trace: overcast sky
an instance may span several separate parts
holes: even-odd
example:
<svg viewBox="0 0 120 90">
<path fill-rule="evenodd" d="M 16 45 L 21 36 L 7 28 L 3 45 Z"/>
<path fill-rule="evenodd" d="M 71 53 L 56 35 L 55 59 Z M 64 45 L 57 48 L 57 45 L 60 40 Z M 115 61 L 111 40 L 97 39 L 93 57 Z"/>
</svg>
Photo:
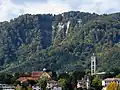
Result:
<svg viewBox="0 0 120 90">
<path fill-rule="evenodd" d="M 0 22 L 3 21 L 7 21 L 11 19 L 19 16 L 19 15 L 28 13 L 32 14 L 36 14 L 51 13 L 56 14 L 68 11 L 74 10 L 76 11 L 89 12 L 93 13 L 94 12 L 100 14 L 108 13 L 112 13 L 119 12 L 120 10 L 120 0 L 0 0 Z"/>
</svg>

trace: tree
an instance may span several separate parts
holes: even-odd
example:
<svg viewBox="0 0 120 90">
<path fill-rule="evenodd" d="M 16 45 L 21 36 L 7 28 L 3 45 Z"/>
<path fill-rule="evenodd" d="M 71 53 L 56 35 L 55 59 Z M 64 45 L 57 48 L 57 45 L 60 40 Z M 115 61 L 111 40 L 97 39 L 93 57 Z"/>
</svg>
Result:
<svg viewBox="0 0 120 90">
<path fill-rule="evenodd" d="M 32 85 L 32 86 L 36 84 L 36 81 L 32 80 L 28 80 L 27 83 L 28 81 L 28 85 Z"/>
<path fill-rule="evenodd" d="M 92 86 L 96 88 L 97 90 L 101 90 L 102 86 L 102 81 L 97 75 L 92 81 Z"/>
<path fill-rule="evenodd" d="M 52 78 L 53 80 L 57 80 L 57 76 L 56 72 L 52 71 Z"/>
<path fill-rule="evenodd" d="M 68 73 L 63 73 L 59 75 L 58 78 L 58 79 L 62 79 L 60 78 L 64 79 L 69 80 L 70 76 Z"/>
<path fill-rule="evenodd" d="M 67 80 L 62 78 L 63 79 L 59 79 L 58 81 L 60 85 L 63 89 L 64 90 L 66 90 L 67 86 L 66 87 L 67 83 Z"/>
<path fill-rule="evenodd" d="M 58 79 L 62 81 L 64 80 L 65 83 L 66 83 L 65 86 L 66 89 L 72 90 L 73 86 L 72 88 L 71 80 L 71 76 L 67 73 L 63 73 L 59 75 Z M 61 80 L 62 78 L 63 80 Z"/>
<path fill-rule="evenodd" d="M 111 82 L 107 87 L 107 89 L 105 90 L 118 90 L 118 84 L 115 82 Z"/>
<path fill-rule="evenodd" d="M 44 77 L 40 78 L 40 79 L 38 83 L 42 90 L 45 90 L 47 85 L 48 78 L 47 77 Z"/>
<path fill-rule="evenodd" d="M 120 90 L 120 84 L 118 87 L 118 90 Z"/>
<path fill-rule="evenodd" d="M 77 85 L 77 80 L 81 80 L 82 78 L 83 76 L 84 78 L 85 72 L 79 71 L 74 71 L 71 76 L 72 80 L 71 81 L 73 85 L 73 87 L 76 87 Z"/>
<path fill-rule="evenodd" d="M 13 84 L 12 77 L 13 79 L 13 75 L 12 75 L 8 73 L 1 73 L 0 76 L 0 83 Z"/>
<path fill-rule="evenodd" d="M 11 84 L 15 84 L 20 83 L 15 81 L 19 78 L 20 74 L 19 73 L 15 73 L 11 79 Z"/>
<path fill-rule="evenodd" d="M 115 78 L 120 78 L 120 74 L 119 74 L 115 76 L 117 77 Z"/>
</svg>

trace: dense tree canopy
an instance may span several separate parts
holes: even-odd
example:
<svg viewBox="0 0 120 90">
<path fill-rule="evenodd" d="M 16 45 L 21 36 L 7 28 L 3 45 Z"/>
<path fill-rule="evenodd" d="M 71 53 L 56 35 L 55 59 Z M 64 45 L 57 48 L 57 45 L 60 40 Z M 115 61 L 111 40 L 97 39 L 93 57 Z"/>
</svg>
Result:
<svg viewBox="0 0 120 90">
<path fill-rule="evenodd" d="M 100 15 L 87 13 L 76 11 L 72 11 L 70 12 L 66 12 L 62 14 L 57 15 L 45 14 L 32 15 L 28 14 L 19 16 L 19 17 L 14 19 L 9 22 L 1 22 L 0 25 L 0 71 L 24 72 L 26 71 L 41 70 L 45 67 L 59 72 L 59 73 L 68 71 L 89 69 L 90 67 L 90 57 L 94 51 L 97 58 L 97 64 L 98 68 L 97 69 L 98 71 L 102 71 L 111 70 L 115 68 L 120 68 L 120 17 L 120 13 L 116 13 L 107 15 Z"/>
</svg>

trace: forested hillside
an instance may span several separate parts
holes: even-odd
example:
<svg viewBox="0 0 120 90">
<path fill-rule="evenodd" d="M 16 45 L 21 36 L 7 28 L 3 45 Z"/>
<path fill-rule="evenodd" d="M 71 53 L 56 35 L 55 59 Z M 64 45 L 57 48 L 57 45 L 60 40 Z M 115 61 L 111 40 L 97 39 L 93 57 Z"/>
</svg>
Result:
<svg viewBox="0 0 120 90">
<path fill-rule="evenodd" d="M 116 68 L 120 69 L 120 13 L 116 13 L 107 15 L 108 14 L 100 15 L 87 13 L 75 11 L 70 11 L 72 12 L 67 12 L 57 15 L 46 14 L 40 15 L 41 14 L 36 15 L 32 15 L 28 14 L 19 16 L 19 17 L 14 19 L 9 22 L 1 22 L 0 25 L 0 68 L 1 72 L 4 71 L 25 72 L 25 71 L 29 72 L 35 70 L 42 70 L 45 66 L 45 68 L 61 72 L 65 71 L 78 70 L 83 70 L 90 69 L 90 58 L 93 52 L 94 53 L 96 54 L 97 60 L 98 71 L 106 71 L 111 70 Z"/>
</svg>

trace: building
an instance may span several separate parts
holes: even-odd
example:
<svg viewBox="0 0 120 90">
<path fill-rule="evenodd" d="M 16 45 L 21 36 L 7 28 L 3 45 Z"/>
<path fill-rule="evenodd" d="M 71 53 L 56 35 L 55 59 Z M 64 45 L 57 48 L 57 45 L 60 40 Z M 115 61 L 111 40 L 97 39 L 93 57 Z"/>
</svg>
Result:
<svg viewBox="0 0 120 90">
<path fill-rule="evenodd" d="M 39 79 L 44 77 L 48 77 L 46 78 L 51 79 L 52 75 L 52 73 L 48 72 L 32 72 L 31 75 L 32 78 L 36 78 Z"/>
<path fill-rule="evenodd" d="M 93 52 L 93 56 L 91 58 L 91 75 L 95 75 L 96 73 L 96 58 Z"/>
<path fill-rule="evenodd" d="M 25 75 L 22 76 L 18 79 L 16 80 L 19 81 L 22 83 L 27 81 L 30 80 L 38 81 L 40 78 L 46 77 L 51 80 L 52 78 L 52 73 L 51 72 L 47 72 L 41 71 L 43 72 L 32 72 L 30 76 L 23 76 Z"/>
<path fill-rule="evenodd" d="M 0 90 L 15 90 L 15 87 L 7 84 L 0 84 Z"/>
<path fill-rule="evenodd" d="M 86 87 L 86 81 L 84 80 L 77 80 L 77 88 L 81 88 L 85 89 Z"/>
<path fill-rule="evenodd" d="M 77 88 L 88 89 L 90 88 L 90 81 L 88 76 L 83 76 L 85 77 L 80 80 L 77 80 Z"/>
<path fill-rule="evenodd" d="M 102 83 L 103 89 L 101 90 L 106 90 L 107 86 L 112 82 L 114 82 L 118 84 L 119 86 L 120 84 L 120 78 L 107 78 L 103 80 L 102 79 Z"/>
<path fill-rule="evenodd" d="M 58 85 L 58 82 L 53 80 L 49 81 L 47 83 L 47 88 L 50 89 L 53 87 Z"/>
<path fill-rule="evenodd" d="M 53 80 L 51 80 L 47 82 L 47 87 L 45 87 L 51 90 L 62 90 L 62 88 L 57 81 Z"/>
<path fill-rule="evenodd" d="M 120 78 L 107 78 L 102 81 L 102 85 L 103 87 L 107 87 L 111 82 L 116 82 L 119 86 L 120 84 Z"/>
<path fill-rule="evenodd" d="M 54 87 L 50 89 L 52 90 L 62 90 L 62 87 L 58 86 L 54 86 Z"/>
<path fill-rule="evenodd" d="M 35 85 L 36 86 L 32 86 L 32 90 L 41 90 L 41 88 L 40 87 Z"/>
</svg>

